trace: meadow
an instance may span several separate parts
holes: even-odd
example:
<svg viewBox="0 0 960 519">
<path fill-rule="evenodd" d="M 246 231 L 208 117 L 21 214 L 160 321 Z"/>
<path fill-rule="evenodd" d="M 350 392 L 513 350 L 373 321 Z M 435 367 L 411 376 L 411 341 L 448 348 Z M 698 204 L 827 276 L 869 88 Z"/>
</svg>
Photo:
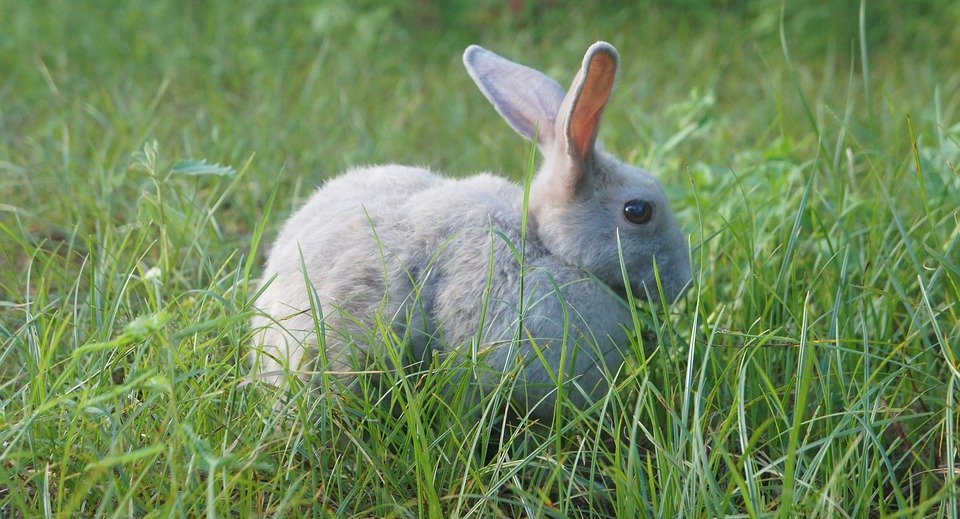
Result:
<svg viewBox="0 0 960 519">
<path fill-rule="evenodd" d="M 0 0 L 0 516 L 588 517 L 960 517 L 960 3 L 947 1 L 650 0 L 628 4 L 555 0 L 259 2 Z M 284 220 L 321 182 L 352 166 L 393 162 L 428 166 L 458 177 L 490 170 L 519 182 L 529 169 L 530 147 L 499 118 L 462 69 L 461 52 L 474 42 L 568 82 L 589 44 L 609 40 L 622 54 L 620 77 L 599 137 L 613 153 L 657 173 L 691 242 L 695 286 L 677 304 L 639 303 L 633 358 L 607 398 L 586 410 L 567 409 L 548 424 L 507 417 L 491 404 L 477 421 L 460 400 L 441 398 L 444 373 L 396 373 L 390 413 L 371 396 L 331 401 L 322 388 L 297 387 L 282 395 L 249 377 L 250 316 L 266 250 Z"/>
</svg>

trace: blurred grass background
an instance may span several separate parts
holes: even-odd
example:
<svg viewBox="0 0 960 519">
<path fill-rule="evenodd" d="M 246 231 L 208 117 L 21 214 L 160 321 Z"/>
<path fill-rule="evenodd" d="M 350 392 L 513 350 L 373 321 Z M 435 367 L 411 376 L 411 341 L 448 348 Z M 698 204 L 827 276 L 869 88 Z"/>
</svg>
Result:
<svg viewBox="0 0 960 519">
<path fill-rule="evenodd" d="M 960 2 L 707 0 L 578 3 L 564 0 L 236 2 L 0 1 L 0 514 L 290 514 L 396 516 L 424 514 L 419 498 L 428 486 L 445 497 L 431 515 L 619 516 L 832 514 L 957 516 L 957 385 L 960 381 L 960 224 Z M 528 148 L 499 118 L 468 79 L 459 59 L 467 44 L 477 43 L 568 83 L 589 43 L 602 39 L 613 43 L 622 55 L 621 75 L 599 137 L 619 156 L 658 172 L 692 241 L 699 275 L 695 293 L 657 333 L 672 337 L 640 372 L 640 412 L 624 406 L 620 418 L 645 425 L 645 447 L 590 451 L 605 477 L 584 482 L 558 446 L 549 463 L 524 457 L 537 449 L 523 443 L 498 460 L 532 470 L 507 478 L 436 430 L 428 440 L 466 458 L 436 467 L 437 482 L 408 478 L 407 435 L 358 450 L 395 466 L 361 473 L 321 447 L 328 438 L 309 425 L 276 431 L 260 390 L 243 385 L 249 297 L 267 244 L 284 218 L 324 179 L 354 165 L 392 162 L 423 165 L 457 176 L 490 169 L 519 180 Z M 182 173 L 189 158 L 224 165 L 198 176 Z M 462 497 L 476 480 L 484 499 Z"/>
</svg>

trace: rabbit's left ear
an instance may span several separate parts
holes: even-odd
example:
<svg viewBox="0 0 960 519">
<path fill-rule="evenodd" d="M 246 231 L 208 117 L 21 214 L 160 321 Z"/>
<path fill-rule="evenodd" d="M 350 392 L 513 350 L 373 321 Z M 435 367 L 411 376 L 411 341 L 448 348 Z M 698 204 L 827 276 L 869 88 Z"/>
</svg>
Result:
<svg viewBox="0 0 960 519">
<path fill-rule="evenodd" d="M 581 67 L 559 109 L 556 132 L 565 138 L 565 152 L 576 163 L 586 160 L 593 151 L 602 114 L 613 89 L 619 61 L 619 54 L 613 46 L 605 42 L 597 42 L 587 50 Z"/>
<path fill-rule="evenodd" d="M 463 62 L 468 72 L 482 92 L 513 129 L 530 141 L 535 139 L 541 150 L 548 149 L 554 141 L 554 130 L 557 113 L 566 93 L 558 83 L 541 72 L 508 60 L 490 51 L 476 45 L 470 45 L 463 54 Z"/>
</svg>

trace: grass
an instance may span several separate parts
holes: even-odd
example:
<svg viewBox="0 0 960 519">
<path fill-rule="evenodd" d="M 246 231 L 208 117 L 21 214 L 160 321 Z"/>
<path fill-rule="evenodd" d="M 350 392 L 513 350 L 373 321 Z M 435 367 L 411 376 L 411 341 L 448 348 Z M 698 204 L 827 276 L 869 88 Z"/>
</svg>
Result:
<svg viewBox="0 0 960 519">
<path fill-rule="evenodd" d="M 958 5 L 946 2 L 651 2 L 628 8 L 570 2 L 462 3 L 327 2 L 309 4 L 209 2 L 39 2 L 4 5 L 0 12 L 0 326 L 0 516 L 203 515 L 646 517 L 959 517 L 958 442 L 960 386 L 960 41 Z M 649 304 L 638 309 L 638 354 L 608 398 L 584 413 L 569 409 L 549 426 L 504 421 L 493 405 L 478 418 L 463 414 L 465 402 L 438 398 L 444 378 L 392 375 L 389 398 L 406 412 L 394 417 L 370 395 L 333 403 L 321 391 L 295 390 L 284 408 L 270 389 L 247 380 L 250 306 L 266 247 L 285 217 L 323 180 L 353 165 L 390 162 L 425 164 L 457 176 L 493 169 L 521 182 L 529 151 L 477 93 L 458 60 L 465 45 L 476 42 L 565 79 L 571 77 L 584 49 L 596 39 L 610 40 L 623 55 L 623 72 L 600 134 L 609 150 L 658 172 L 693 245 L 697 285 L 685 300 L 665 310 Z"/>
</svg>

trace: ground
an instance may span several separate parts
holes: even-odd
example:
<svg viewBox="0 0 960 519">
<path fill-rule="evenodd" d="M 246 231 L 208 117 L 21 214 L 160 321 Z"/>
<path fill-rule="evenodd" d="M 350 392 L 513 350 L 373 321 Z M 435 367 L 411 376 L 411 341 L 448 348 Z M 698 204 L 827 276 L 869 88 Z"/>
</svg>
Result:
<svg viewBox="0 0 960 519">
<path fill-rule="evenodd" d="M 629 7 L 562 0 L 455 2 L 215 2 L 40 1 L 0 7 L 0 516 L 167 515 L 653 517 L 687 516 L 958 517 L 960 360 L 960 3 L 928 0 L 909 2 L 652 1 Z M 279 406 L 277 392 L 249 379 L 250 308 L 268 245 L 283 221 L 323 180 L 357 164 L 421 164 L 457 177 L 488 170 L 519 181 L 528 169 L 529 148 L 492 110 L 461 67 L 461 51 L 474 42 L 567 81 L 592 41 L 614 43 L 623 58 L 621 74 L 600 135 L 609 151 L 658 173 L 692 245 L 695 287 L 676 305 L 641 304 L 635 329 L 637 354 L 608 398 L 588 411 L 565 410 L 550 424 L 503 420 L 493 400 L 478 420 L 463 401 L 439 398 L 444 375 L 396 374 L 386 407 L 371 394 L 333 402 L 322 388 L 291 389 Z"/>
</svg>

